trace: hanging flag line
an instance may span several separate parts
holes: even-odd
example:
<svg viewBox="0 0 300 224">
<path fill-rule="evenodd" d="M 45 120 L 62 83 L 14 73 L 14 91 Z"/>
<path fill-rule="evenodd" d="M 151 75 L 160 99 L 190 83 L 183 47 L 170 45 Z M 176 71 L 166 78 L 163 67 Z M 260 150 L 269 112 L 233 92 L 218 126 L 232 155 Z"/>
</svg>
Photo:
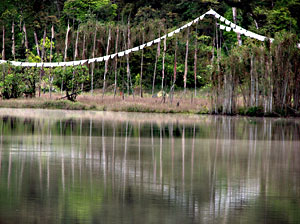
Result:
<svg viewBox="0 0 300 224">
<path fill-rule="evenodd" d="M 29 67 L 56 67 L 75 66 L 82 65 L 88 63 L 88 64 L 98 62 L 106 61 L 110 59 L 114 59 L 116 57 L 122 57 L 131 53 L 132 52 L 136 52 L 144 49 L 145 48 L 150 47 L 154 44 L 156 44 L 165 39 L 179 33 L 183 30 L 191 26 L 195 23 L 199 23 L 199 20 L 203 20 L 206 15 L 212 15 L 221 22 L 226 24 L 228 26 L 218 24 L 220 29 L 229 32 L 231 31 L 242 34 L 248 37 L 256 39 L 260 41 L 264 41 L 268 39 L 273 43 L 274 38 L 268 38 L 266 37 L 247 30 L 233 23 L 217 13 L 211 9 L 209 11 L 197 18 L 192 21 L 169 33 L 161 37 L 154 40 L 148 42 L 139 46 L 116 53 L 100 57 L 93 58 L 89 59 L 65 62 L 40 63 L 24 62 L 0 60 L 0 64 L 5 63 L 9 63 L 14 66 Z M 300 43 L 296 45 L 300 49 Z"/>
</svg>

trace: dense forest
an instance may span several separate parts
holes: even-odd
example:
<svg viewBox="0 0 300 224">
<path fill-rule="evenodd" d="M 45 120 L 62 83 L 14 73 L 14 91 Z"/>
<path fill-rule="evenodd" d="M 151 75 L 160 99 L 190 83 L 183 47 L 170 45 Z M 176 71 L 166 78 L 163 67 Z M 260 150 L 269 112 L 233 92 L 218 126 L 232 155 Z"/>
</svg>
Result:
<svg viewBox="0 0 300 224">
<path fill-rule="evenodd" d="M 300 28 L 300 0 L 267 0 L 263 1 L 245 0 L 193 0 L 155 1 L 97 0 L 41 0 L 2 0 L 0 7 L 0 17 L 2 49 L 1 54 L 2 60 L 29 62 L 58 62 L 79 60 L 107 55 L 134 47 L 160 37 L 212 9 L 247 30 L 275 39 L 272 43 L 268 40 L 261 42 L 233 32 L 220 31 L 218 21 L 213 17 L 207 17 L 187 29 L 144 50 L 136 52 L 121 58 L 73 67 L 49 68 L 33 68 L 17 67 L 7 63 L 2 63 L 0 83 L 2 98 L 6 99 L 38 95 L 43 91 L 56 92 L 65 91 L 68 98 L 73 101 L 81 91 L 93 93 L 95 89 L 101 89 L 102 98 L 107 91 L 109 92 L 143 97 L 143 93 L 169 95 L 171 100 L 174 90 L 193 90 L 196 98 L 200 88 L 208 90 L 211 103 L 211 112 L 217 114 L 234 114 L 243 112 L 261 114 L 299 114 L 300 106 L 300 52 L 298 48 Z"/>
</svg>

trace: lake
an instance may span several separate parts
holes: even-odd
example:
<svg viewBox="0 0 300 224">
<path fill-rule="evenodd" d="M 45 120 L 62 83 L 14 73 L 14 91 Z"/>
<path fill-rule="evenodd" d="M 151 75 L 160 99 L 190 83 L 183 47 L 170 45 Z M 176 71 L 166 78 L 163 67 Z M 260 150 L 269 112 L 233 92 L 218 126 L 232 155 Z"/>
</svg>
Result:
<svg viewBox="0 0 300 224">
<path fill-rule="evenodd" d="M 0 109 L 0 223 L 145 223 L 300 223 L 300 119 L 258 118 L 211 116 L 96 112 L 17 109 Z"/>
</svg>

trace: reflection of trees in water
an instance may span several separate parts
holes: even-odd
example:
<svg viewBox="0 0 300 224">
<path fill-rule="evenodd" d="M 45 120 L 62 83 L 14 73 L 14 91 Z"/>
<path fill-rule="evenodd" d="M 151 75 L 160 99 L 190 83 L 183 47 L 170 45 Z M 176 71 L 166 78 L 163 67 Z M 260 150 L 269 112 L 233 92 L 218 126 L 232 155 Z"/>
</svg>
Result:
<svg viewBox="0 0 300 224">
<path fill-rule="evenodd" d="M 82 216 L 97 216 L 91 207 L 95 206 L 106 211 L 108 216 L 113 219 L 112 207 L 133 206 L 138 211 L 137 205 L 142 205 L 139 211 L 151 209 L 160 214 L 165 212 L 168 218 L 173 220 L 171 213 L 177 208 L 177 218 L 185 218 L 201 222 L 210 222 L 216 220 L 228 221 L 240 217 L 232 214 L 240 214 L 251 216 L 248 207 L 257 203 L 262 209 L 273 210 L 268 196 L 277 196 L 282 193 L 286 198 L 299 197 L 299 179 L 295 177 L 299 174 L 299 141 L 293 141 L 299 133 L 299 125 L 268 119 L 243 122 L 234 118 L 212 117 L 211 125 L 196 123 L 192 125 L 172 123 L 129 123 L 107 122 L 104 118 L 100 123 L 91 119 L 87 123 L 83 120 L 71 120 L 54 122 L 50 120 L 30 123 L 15 123 L 12 130 L 2 121 L 1 149 L 0 154 L 1 183 L 7 182 L 6 188 L 1 188 L 1 195 L 11 192 L 10 199 L 20 203 L 21 198 L 29 200 L 28 194 L 42 200 L 33 207 L 39 211 L 50 209 L 60 213 L 67 208 L 69 219 L 77 212 L 84 209 Z M 7 134 L 14 130 L 26 130 L 25 135 L 12 137 Z M 159 211 L 154 210 L 158 204 L 167 206 Z M 27 129 L 26 124 L 34 127 L 35 135 L 31 135 L 32 128 Z M 22 203 L 32 204 L 37 203 L 27 201 Z"/>
</svg>

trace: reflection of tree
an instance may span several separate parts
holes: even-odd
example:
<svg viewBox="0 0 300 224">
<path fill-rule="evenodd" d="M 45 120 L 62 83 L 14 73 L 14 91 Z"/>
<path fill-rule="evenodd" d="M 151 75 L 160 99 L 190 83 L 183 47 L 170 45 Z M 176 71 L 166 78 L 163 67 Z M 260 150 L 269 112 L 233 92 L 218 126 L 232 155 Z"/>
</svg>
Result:
<svg viewBox="0 0 300 224">
<path fill-rule="evenodd" d="M 275 120 L 254 120 L 256 123 L 229 117 L 212 117 L 210 125 L 203 123 L 188 124 L 157 122 L 148 123 L 108 122 L 103 118 L 100 122 L 96 120 L 63 120 L 57 121 L 34 120 L 23 122 L 15 118 L 13 126 L 7 125 L 8 122 L 0 121 L 2 128 L 0 158 L 0 208 L 4 207 L 8 201 L 12 201 L 7 213 L 0 212 L 0 218 L 17 222 L 13 211 L 20 210 L 20 217 L 26 217 L 29 213 L 44 220 L 57 214 L 62 221 L 83 222 L 87 220 L 99 220 L 110 222 L 122 217 L 130 221 L 134 215 L 136 222 L 153 220 L 157 222 L 169 221 L 178 222 L 185 220 L 189 222 L 240 222 L 242 217 L 252 221 L 256 215 L 256 208 L 268 212 L 280 211 L 282 221 L 298 222 L 300 217 L 296 213 L 300 206 L 294 202 L 299 196 L 300 180 L 296 177 L 299 173 L 299 141 L 292 141 L 299 133 L 299 126 L 295 123 L 286 123 Z M 141 220 L 139 213 L 150 213 L 152 217 L 148 216 Z M 34 135 L 30 134 L 34 126 Z M 21 129 L 25 135 L 19 135 Z M 48 214 L 44 218 L 41 214 Z M 258 221 L 264 218 L 263 214 Z"/>
</svg>

